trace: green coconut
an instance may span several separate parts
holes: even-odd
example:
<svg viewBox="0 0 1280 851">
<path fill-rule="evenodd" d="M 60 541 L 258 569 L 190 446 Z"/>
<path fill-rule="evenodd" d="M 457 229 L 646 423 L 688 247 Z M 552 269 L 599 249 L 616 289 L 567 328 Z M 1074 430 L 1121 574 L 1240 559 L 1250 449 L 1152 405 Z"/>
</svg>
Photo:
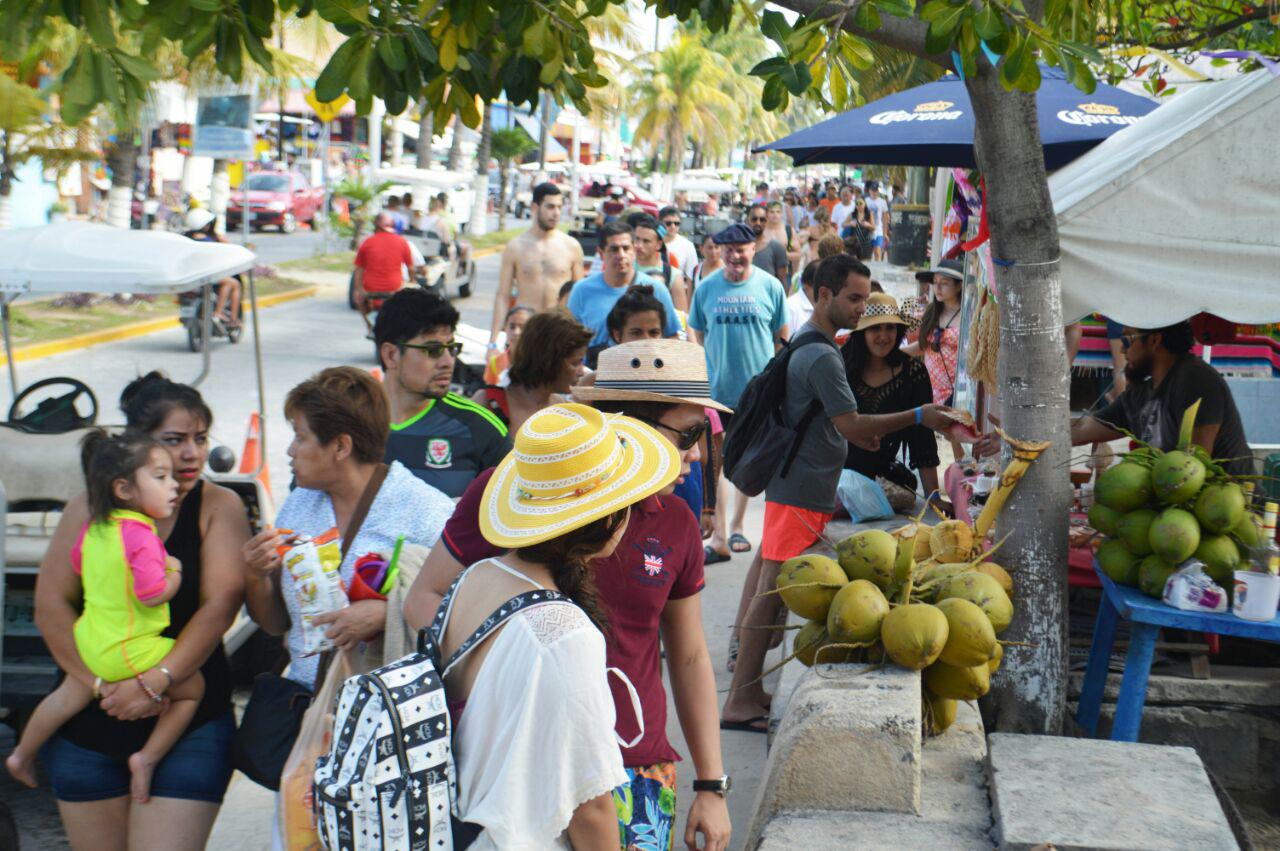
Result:
<svg viewBox="0 0 1280 851">
<path fill-rule="evenodd" d="M 878 586 L 865 579 L 855 579 L 837 592 L 831 603 L 826 622 L 827 633 L 834 643 L 870 643 L 880 636 L 881 623 L 890 609 L 888 601 Z"/>
<path fill-rule="evenodd" d="M 1178 508 L 1168 508 L 1159 514 L 1149 528 L 1149 542 L 1152 553 L 1162 557 L 1165 561 L 1175 564 L 1183 562 L 1194 554 L 1200 543 L 1201 536 L 1199 523 L 1191 512 Z"/>
<path fill-rule="evenodd" d="M 1118 525 L 1124 514 L 1099 502 L 1095 503 L 1088 511 L 1088 519 L 1090 526 L 1104 535 L 1113 536 L 1117 535 Z"/>
<path fill-rule="evenodd" d="M 939 661 L 926 668 L 923 673 L 923 682 L 929 692 L 940 697 L 956 700 L 974 700 L 986 694 L 990 686 L 990 670 L 986 662 L 970 667 L 958 667 Z"/>
<path fill-rule="evenodd" d="M 940 661 L 959 667 L 970 667 L 986 663 L 999 646 L 991 623 L 983 610 L 968 600 L 956 596 L 939 601 L 936 606 L 948 618 L 948 639 L 939 657 Z"/>
<path fill-rule="evenodd" d="M 1139 579 L 1138 586 L 1141 591 L 1149 596 L 1156 598 L 1161 598 L 1168 579 L 1177 568 L 1176 564 L 1171 564 L 1155 554 L 1145 557 L 1139 567 Z"/>
<path fill-rule="evenodd" d="M 1150 471 L 1143 465 L 1131 462 L 1122 462 L 1107 469 L 1099 475 L 1095 488 L 1095 499 L 1103 505 L 1118 512 L 1129 512 L 1147 504 L 1151 500 L 1152 494 Z"/>
<path fill-rule="evenodd" d="M 827 638 L 825 623 L 813 619 L 804 624 L 796 634 L 793 644 L 793 652 L 797 660 L 807 667 L 812 667 L 815 655 L 819 647 L 826 642 Z"/>
<path fill-rule="evenodd" d="M 969 561 L 974 548 L 974 531 L 972 526 L 961 520 L 945 520 L 934 526 L 930 533 L 930 548 L 932 557 L 940 563 L 957 563 Z"/>
<path fill-rule="evenodd" d="M 786 606 L 793 612 L 803 618 L 825 622 L 830 605 L 837 591 L 849 581 L 844 572 L 836 561 L 825 556 L 809 554 L 792 558 L 782 563 L 776 585 Z"/>
<path fill-rule="evenodd" d="M 1121 540 L 1110 539 L 1103 542 L 1098 549 L 1096 555 L 1098 562 L 1104 573 L 1118 584 L 1129 586 L 1136 586 L 1138 581 L 1138 570 L 1141 558 L 1132 554 Z"/>
<path fill-rule="evenodd" d="M 913 603 L 892 608 L 882 621 L 881 632 L 881 642 L 887 655 L 899 666 L 912 670 L 921 670 L 934 662 L 946 644 L 949 628 L 947 617 L 935 606 L 923 603 Z"/>
<path fill-rule="evenodd" d="M 882 589 L 888 588 L 894 580 L 898 548 L 896 539 L 888 532 L 878 529 L 867 529 L 854 534 L 836 544 L 837 560 L 850 581 L 860 579 L 872 582 Z"/>
<path fill-rule="evenodd" d="M 936 696 L 925 691 L 922 695 L 922 718 L 924 725 L 925 736 L 937 736 L 944 732 L 954 723 L 957 714 L 958 704 L 956 700 Z"/>
<path fill-rule="evenodd" d="M 1205 565 L 1205 573 L 1224 589 L 1231 588 L 1234 583 L 1234 573 L 1240 566 L 1242 558 L 1239 548 L 1230 536 L 1223 534 L 1203 534 L 1194 557 Z"/>
<path fill-rule="evenodd" d="M 1004 653 L 1002 644 L 997 643 L 992 656 L 988 661 L 988 666 L 989 672 L 993 675 L 997 672 L 1002 662 Z"/>
<path fill-rule="evenodd" d="M 1246 510 L 1246 503 L 1243 489 L 1235 482 L 1217 482 L 1206 485 L 1195 499 L 1194 514 L 1205 532 L 1226 533 L 1242 519 Z"/>
<path fill-rule="evenodd" d="M 1262 541 L 1262 527 L 1260 518 L 1252 512 L 1246 510 L 1238 522 L 1231 527 L 1230 534 L 1247 550 L 1257 547 Z"/>
<path fill-rule="evenodd" d="M 1156 498 L 1165 505 L 1177 505 L 1185 503 L 1194 498 L 1204 485 L 1207 470 L 1202 462 L 1191 454 L 1180 450 L 1176 450 L 1167 453 L 1157 460 L 1151 471 L 1152 490 Z"/>
<path fill-rule="evenodd" d="M 967 572 L 944 581 L 938 589 L 937 601 L 953 598 L 965 599 L 981 608 L 990 621 L 995 633 L 999 633 L 1009 626 L 1013 616 L 1013 607 L 1009 598 L 997 580 L 985 573 Z"/>
<path fill-rule="evenodd" d="M 1153 552 L 1150 543 L 1150 528 L 1157 515 L 1154 509 L 1141 508 L 1129 512 L 1122 517 L 1117 528 L 1118 536 L 1135 556 L 1146 556 Z"/>
<path fill-rule="evenodd" d="M 1001 566 L 993 562 L 982 562 L 974 568 L 975 571 L 988 574 L 997 580 L 1006 593 L 1012 598 L 1014 590 L 1012 576 Z"/>
</svg>

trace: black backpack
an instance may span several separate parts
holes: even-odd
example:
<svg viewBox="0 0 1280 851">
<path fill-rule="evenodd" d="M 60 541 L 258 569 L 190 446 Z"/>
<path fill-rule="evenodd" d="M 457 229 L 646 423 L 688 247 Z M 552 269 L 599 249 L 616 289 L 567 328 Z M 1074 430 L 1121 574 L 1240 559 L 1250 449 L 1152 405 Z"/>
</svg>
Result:
<svg viewBox="0 0 1280 851">
<path fill-rule="evenodd" d="M 821 410 L 821 403 L 816 399 L 812 401 L 795 427 L 787 425 L 784 412 L 788 368 L 791 355 L 800 348 L 810 344 L 823 343 L 835 347 L 830 339 L 818 331 L 808 331 L 792 339 L 786 347 L 772 358 L 760 373 L 750 380 L 742 394 L 726 434 L 723 446 L 723 473 L 740 491 L 749 496 L 761 494 L 775 474 L 782 478 L 786 477 L 812 420 Z M 790 446 L 784 455 L 779 449 Z"/>
</svg>

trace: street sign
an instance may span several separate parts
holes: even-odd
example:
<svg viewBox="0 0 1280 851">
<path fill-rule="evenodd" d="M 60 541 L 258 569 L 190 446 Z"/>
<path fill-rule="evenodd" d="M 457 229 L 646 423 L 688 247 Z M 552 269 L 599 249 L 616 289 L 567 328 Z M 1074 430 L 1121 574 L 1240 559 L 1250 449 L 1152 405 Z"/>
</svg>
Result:
<svg viewBox="0 0 1280 851">
<path fill-rule="evenodd" d="M 335 99 L 326 103 L 318 100 L 313 89 L 306 94 L 305 99 L 320 120 L 326 124 L 334 120 L 342 109 L 351 98 L 344 93 L 340 95 Z"/>
<path fill-rule="evenodd" d="M 255 131 L 252 116 L 252 97 L 248 95 L 223 95 L 198 97 L 197 117 L 194 138 L 194 155 L 207 156 L 215 159 L 252 160 L 254 156 Z"/>
</svg>

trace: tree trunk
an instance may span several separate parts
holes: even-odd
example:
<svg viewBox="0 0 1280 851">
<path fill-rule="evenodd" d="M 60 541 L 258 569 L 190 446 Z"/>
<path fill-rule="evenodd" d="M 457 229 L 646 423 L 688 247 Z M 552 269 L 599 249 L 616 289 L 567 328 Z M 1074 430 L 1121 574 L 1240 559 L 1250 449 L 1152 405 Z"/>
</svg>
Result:
<svg viewBox="0 0 1280 851">
<path fill-rule="evenodd" d="M 0 230 L 8 229 L 11 225 L 11 215 L 12 203 L 11 199 L 13 175 L 10 169 L 11 133 L 0 131 Z"/>
<path fill-rule="evenodd" d="M 487 232 L 488 190 L 488 166 L 491 136 L 491 114 L 490 105 L 486 102 L 484 107 L 479 141 L 476 152 L 476 158 L 473 207 L 469 230 L 472 234 L 481 235 Z"/>
<path fill-rule="evenodd" d="M 538 145 L 538 168 L 537 177 L 538 181 L 545 179 L 546 163 L 548 152 L 550 133 L 550 110 L 551 104 L 549 94 L 543 93 L 540 99 L 539 132 Z"/>
<path fill-rule="evenodd" d="M 214 161 L 210 192 L 210 210 L 215 216 L 216 223 L 214 228 L 217 232 L 225 234 L 226 230 L 226 211 L 230 195 L 230 185 L 227 160 L 219 159 Z M 242 216 L 247 214 L 242 203 Z"/>
<path fill-rule="evenodd" d="M 988 213 L 1000 308 L 999 406 L 1005 432 L 1018 440 L 1052 440 L 1052 446 L 1031 466 L 999 516 L 997 540 L 1008 534 L 1000 556 L 1017 578 L 1018 591 L 1013 624 L 1003 637 L 1026 646 L 1007 646 L 1005 661 L 984 706 L 994 729 L 1004 732 L 1060 734 L 1065 714 L 1067 675 L 1067 537 L 1071 490 L 1066 474 L 1070 453 L 1068 386 L 1062 318 L 1058 234 L 1043 161 L 1034 94 L 1004 90 L 993 67 L 983 62 L 979 74 L 965 81 L 974 106 L 976 159 L 986 181 Z"/>
<path fill-rule="evenodd" d="M 507 177 L 507 173 L 511 164 L 511 160 L 499 160 L 499 182 L 497 220 L 497 230 L 500 232 L 505 229 L 505 224 Z"/>
<path fill-rule="evenodd" d="M 461 149 L 463 123 L 455 116 L 453 120 L 452 138 L 447 160 L 447 168 L 451 171 L 457 171 L 461 168 L 462 156 L 462 147 Z"/>
<path fill-rule="evenodd" d="M 112 171 L 112 180 L 108 195 L 106 222 L 111 227 L 130 228 L 134 183 L 134 175 L 138 153 L 138 147 L 132 138 L 132 131 L 117 131 L 117 143 L 109 157 L 108 164 Z"/>
<path fill-rule="evenodd" d="M 417 168 L 429 168 L 431 161 L 431 149 L 434 132 L 434 115 L 427 102 L 424 100 L 419 103 L 421 113 L 418 123 Z"/>
<path fill-rule="evenodd" d="M 404 147 L 404 137 L 399 125 L 399 116 L 390 116 L 391 121 L 390 144 L 390 165 L 394 168 L 398 168 L 402 162 Z"/>
</svg>

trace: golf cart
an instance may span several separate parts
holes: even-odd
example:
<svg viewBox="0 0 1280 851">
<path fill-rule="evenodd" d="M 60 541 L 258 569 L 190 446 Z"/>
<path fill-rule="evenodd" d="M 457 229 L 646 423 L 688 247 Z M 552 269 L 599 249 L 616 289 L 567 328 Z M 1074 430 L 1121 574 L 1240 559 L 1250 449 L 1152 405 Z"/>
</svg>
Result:
<svg viewBox="0 0 1280 851">
<path fill-rule="evenodd" d="M 20 391 L 12 344 L 9 307 L 16 299 L 79 292 L 170 295 L 200 287 L 204 288 L 204 333 L 207 340 L 211 312 L 209 284 L 230 275 L 249 271 L 246 298 L 255 305 L 254 254 L 239 245 L 194 241 L 173 233 L 121 229 L 78 221 L 0 232 L 0 317 L 12 399 L 5 422 L 0 422 L 0 607 L 0 718 L 23 720 L 38 699 L 51 689 L 58 672 L 34 624 L 34 579 L 64 504 L 83 489 L 79 443 L 90 427 L 122 428 L 122 423 L 100 423 L 98 398 L 88 384 L 70 377 L 47 378 Z M 254 531 L 275 518 L 271 497 L 259 479 L 262 468 L 234 475 L 235 453 L 221 445 L 210 454 L 208 479 L 233 490 L 242 500 Z M 243 610 L 223 638 L 229 655 L 244 647 L 257 630 Z M 257 327 L 257 310 L 252 310 L 259 416 L 265 422 L 261 357 Z M 211 347 L 205 346 L 200 373 L 190 383 L 197 387 L 211 372 Z"/>
</svg>

